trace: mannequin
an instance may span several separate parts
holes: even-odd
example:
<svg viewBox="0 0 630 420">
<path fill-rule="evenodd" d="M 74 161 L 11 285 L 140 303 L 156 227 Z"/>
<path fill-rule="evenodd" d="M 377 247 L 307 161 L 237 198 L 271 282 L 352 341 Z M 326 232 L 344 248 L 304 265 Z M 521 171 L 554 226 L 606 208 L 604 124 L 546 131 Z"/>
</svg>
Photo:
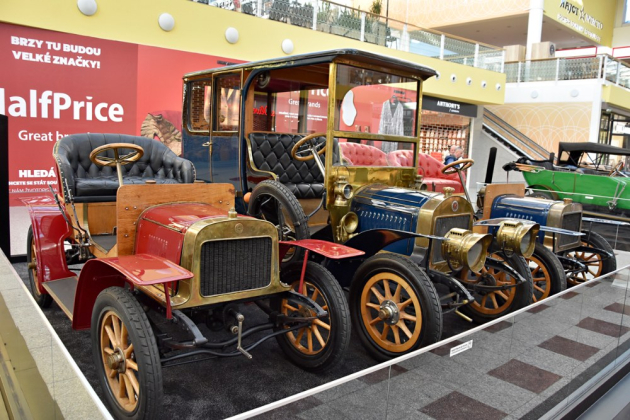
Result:
<svg viewBox="0 0 630 420">
<path fill-rule="evenodd" d="M 403 107 L 397 96 L 393 95 L 391 98 L 383 103 L 378 133 L 381 134 L 396 135 L 400 136 L 404 135 L 403 118 Z M 398 146 L 397 142 L 383 142 L 381 149 L 386 152 L 397 150 Z"/>
</svg>

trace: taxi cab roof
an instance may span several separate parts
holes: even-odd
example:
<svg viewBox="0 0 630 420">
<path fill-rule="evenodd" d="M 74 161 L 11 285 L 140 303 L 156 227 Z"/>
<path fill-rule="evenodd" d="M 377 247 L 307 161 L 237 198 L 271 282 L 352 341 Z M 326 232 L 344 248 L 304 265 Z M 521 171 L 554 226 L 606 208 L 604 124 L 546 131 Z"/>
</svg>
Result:
<svg viewBox="0 0 630 420">
<path fill-rule="evenodd" d="M 371 52 L 353 49 L 337 49 L 332 50 L 296 55 L 239 64 L 222 67 L 189 73 L 183 76 L 185 80 L 211 74 L 219 71 L 224 72 L 232 70 L 244 69 L 248 70 L 260 68 L 277 69 L 287 67 L 296 67 L 317 64 L 329 63 L 339 59 L 343 59 L 350 60 L 359 64 L 363 63 L 370 65 L 382 67 L 385 71 L 389 70 L 393 73 L 399 71 L 412 74 L 419 79 L 424 80 L 437 74 L 435 69 L 405 60 Z"/>
</svg>

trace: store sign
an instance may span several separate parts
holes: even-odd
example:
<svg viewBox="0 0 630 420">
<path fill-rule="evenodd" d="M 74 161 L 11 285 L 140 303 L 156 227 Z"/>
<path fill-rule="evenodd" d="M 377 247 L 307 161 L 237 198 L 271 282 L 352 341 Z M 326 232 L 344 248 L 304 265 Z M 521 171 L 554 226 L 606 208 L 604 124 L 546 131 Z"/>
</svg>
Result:
<svg viewBox="0 0 630 420">
<path fill-rule="evenodd" d="M 0 114 L 8 116 L 9 134 L 9 181 L 10 201 L 12 206 L 21 205 L 20 197 L 49 193 L 49 186 L 57 188 L 52 151 L 55 143 L 68 134 L 92 132 L 130 134 L 162 139 L 175 153 L 181 153 L 182 75 L 188 72 L 220 65 L 222 58 L 199 54 L 113 41 L 0 23 L 0 100 Z"/>
<path fill-rule="evenodd" d="M 422 109 L 444 113 L 454 114 L 474 118 L 477 116 L 477 105 L 468 104 L 450 100 L 446 100 L 425 95 L 422 100 Z"/>
<path fill-rule="evenodd" d="M 568 27 L 593 41 L 598 44 L 610 46 L 612 39 L 612 32 L 615 7 L 616 9 L 616 0 L 546 0 L 544 13 L 547 16 Z"/>
</svg>

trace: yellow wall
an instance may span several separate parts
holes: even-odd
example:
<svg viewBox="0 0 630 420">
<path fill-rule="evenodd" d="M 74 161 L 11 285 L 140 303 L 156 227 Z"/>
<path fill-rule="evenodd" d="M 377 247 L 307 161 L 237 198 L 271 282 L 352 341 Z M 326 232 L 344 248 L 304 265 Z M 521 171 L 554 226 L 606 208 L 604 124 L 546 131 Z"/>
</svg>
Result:
<svg viewBox="0 0 630 420">
<path fill-rule="evenodd" d="M 507 104 L 496 106 L 490 106 L 487 108 L 550 152 L 557 150 L 559 141 L 574 142 L 589 142 L 590 123 L 593 104 L 589 102 L 578 102 L 576 103 L 533 103 Z"/>
<path fill-rule="evenodd" d="M 548 17 L 575 31 L 588 38 L 595 44 L 599 45 L 608 46 L 612 46 L 613 31 L 615 24 L 615 16 L 617 8 L 617 0 L 545 0 L 544 10 L 544 14 Z M 595 21 L 584 18 L 589 14 Z"/>
<path fill-rule="evenodd" d="M 389 0 L 388 17 L 407 22 L 421 27 L 428 28 L 444 26 L 467 22 L 497 18 L 528 13 L 530 0 L 409 0 L 408 10 L 406 0 Z M 362 10 L 368 11 L 373 0 L 354 0 L 353 4 L 356 9 L 360 6 Z M 387 0 L 383 0 L 382 13 L 385 17 Z"/>
<path fill-rule="evenodd" d="M 630 24 L 623 24 L 624 12 L 625 0 L 617 0 L 615 24 L 613 35 L 612 47 L 630 46 Z"/>
<path fill-rule="evenodd" d="M 624 88 L 614 85 L 610 85 L 606 86 L 603 86 L 602 97 L 602 101 L 621 108 L 626 109 L 630 109 L 630 91 Z"/>
<path fill-rule="evenodd" d="M 443 77 L 439 80 L 432 79 L 425 84 L 425 93 L 450 99 L 479 104 L 498 104 L 504 101 L 505 75 L 408 53 L 273 21 L 266 20 L 185 0 L 97 0 L 98 10 L 94 16 L 88 17 L 79 12 L 76 0 L 57 1 L 45 0 L 0 0 L 0 21 L 16 24 L 100 38 L 207 54 L 242 60 L 256 60 L 284 56 L 280 46 L 287 37 L 295 43 L 295 54 L 338 48 L 355 48 L 373 51 L 420 63 L 438 70 Z M 175 19 L 175 28 L 170 32 L 164 32 L 158 25 L 158 17 L 163 13 L 170 13 Z M 224 34 L 228 27 L 235 27 L 240 33 L 239 42 L 233 45 L 226 42 Z M 451 74 L 457 75 L 457 82 L 452 83 L 450 79 Z M 472 85 L 466 85 L 467 77 L 472 78 Z M 487 88 L 480 87 L 482 80 L 486 82 Z M 498 82 L 501 86 L 501 91 L 494 88 Z"/>
</svg>

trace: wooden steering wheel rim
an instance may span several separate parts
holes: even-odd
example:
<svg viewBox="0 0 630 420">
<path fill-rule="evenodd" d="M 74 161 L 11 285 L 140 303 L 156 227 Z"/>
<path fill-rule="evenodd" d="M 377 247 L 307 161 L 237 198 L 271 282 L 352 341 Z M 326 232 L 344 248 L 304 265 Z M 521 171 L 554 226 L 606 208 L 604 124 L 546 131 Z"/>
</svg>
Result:
<svg viewBox="0 0 630 420">
<path fill-rule="evenodd" d="M 469 168 L 474 165 L 474 160 L 469 158 L 467 159 L 461 159 L 453 162 L 444 166 L 441 170 L 442 174 L 448 175 L 459 172 L 459 171 L 463 171 Z M 464 164 L 460 169 L 455 166 L 460 164 Z M 449 171 L 452 167 L 453 169 Z"/>
<path fill-rule="evenodd" d="M 615 166 L 609 174 L 608 176 L 612 176 L 616 173 L 620 172 L 624 167 L 624 163 L 621 159 Z"/>
<path fill-rule="evenodd" d="M 298 149 L 304 144 L 308 141 L 312 140 L 314 138 L 324 136 L 327 134 L 324 132 L 320 132 L 318 133 L 313 133 L 304 137 L 295 144 L 291 151 L 291 155 L 293 159 L 304 162 L 305 161 L 311 160 L 314 158 L 313 154 L 306 156 L 302 157 L 297 155 Z M 327 149 L 325 144 L 324 147 L 319 150 L 317 155 L 321 155 Z"/>
<path fill-rule="evenodd" d="M 95 164 L 102 166 L 116 166 L 119 162 L 122 166 L 139 160 L 143 156 L 144 152 L 143 147 L 130 143 L 111 143 L 98 147 L 91 152 L 89 158 Z M 116 158 L 113 159 L 109 158 L 106 160 L 99 157 L 99 155 L 109 150 L 114 150 Z M 118 156 L 118 150 L 123 148 L 134 150 L 130 153 L 122 156 Z"/>
</svg>

